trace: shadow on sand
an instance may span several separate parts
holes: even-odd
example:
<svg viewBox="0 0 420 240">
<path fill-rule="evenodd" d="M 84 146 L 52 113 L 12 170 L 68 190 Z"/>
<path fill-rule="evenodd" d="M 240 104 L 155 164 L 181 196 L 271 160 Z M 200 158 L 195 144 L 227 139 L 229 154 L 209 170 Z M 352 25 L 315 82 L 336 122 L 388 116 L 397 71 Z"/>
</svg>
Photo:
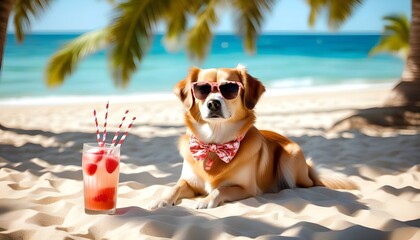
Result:
<svg viewBox="0 0 420 240">
<path fill-rule="evenodd" d="M 221 232 L 234 236 L 245 236 L 253 238 L 264 235 L 269 236 L 275 236 L 289 232 L 297 233 L 297 237 L 309 239 L 317 237 L 321 239 L 332 237 L 342 239 L 356 239 L 355 232 L 362 236 L 365 231 L 371 230 L 364 226 L 354 225 L 346 229 L 335 231 L 316 223 L 301 221 L 288 227 L 280 227 L 254 219 L 242 216 L 231 216 L 224 218 L 217 218 L 203 211 L 197 211 L 178 206 L 150 211 L 137 207 L 118 208 L 116 217 L 142 226 L 140 230 L 142 234 L 158 237 L 174 237 L 186 239 L 210 239 L 219 236 Z M 370 177 L 363 173 L 367 170 L 381 174 L 391 174 L 409 169 L 419 163 L 420 156 L 418 135 L 398 135 L 387 137 L 373 137 L 357 132 L 346 132 L 333 139 L 328 139 L 322 136 L 310 136 L 294 137 L 293 140 L 300 144 L 307 156 L 311 156 L 318 165 L 346 175 L 357 176 L 369 181 Z M 41 176 L 47 172 L 43 164 L 53 165 L 81 166 L 82 143 L 95 141 L 91 133 L 77 132 L 67 132 L 56 134 L 51 132 L 34 129 L 30 130 L 11 128 L 0 125 L 1 132 L 21 135 L 38 136 L 53 139 L 54 143 L 47 147 L 35 142 L 25 144 L 17 147 L 7 143 L 0 143 L 0 163 L 2 168 L 10 168 L 21 172 L 28 171 L 37 176 Z M 148 179 L 145 182 L 155 185 L 168 185 L 174 183 L 179 177 L 181 170 L 181 161 L 176 146 L 178 136 L 143 138 L 131 133 L 123 147 L 123 161 L 127 164 L 131 164 L 134 168 L 152 164 L 161 172 L 165 173 L 165 177 L 156 177 L 148 172 L 142 172 L 129 174 L 121 173 L 120 182 L 136 181 L 140 179 Z M 360 202 L 357 196 L 351 193 L 331 190 L 325 188 L 317 187 L 308 189 L 289 189 L 273 194 L 267 194 L 254 198 L 242 200 L 241 203 L 251 208 L 257 208 L 268 203 L 273 203 L 279 205 L 292 212 L 299 213 L 309 204 L 327 208 L 334 207 L 343 214 L 351 216 L 369 208 Z M 54 176 L 82 181 L 81 168 L 71 171 L 51 172 Z M 407 192 L 418 192 L 419 189 L 408 188 L 396 189 L 391 187 L 384 190 L 393 194 L 401 194 Z M 390 237 L 391 232 L 370 232 L 369 239 L 386 239 Z M 370 152 L 365 155 L 374 157 L 367 159 L 357 159 L 358 154 L 353 153 L 367 149 L 365 145 L 369 145 Z M 399 151 L 398 145 L 410 144 L 409 151 Z M 183 221 L 183 217 L 194 218 L 194 223 L 187 225 Z M 240 230 L 230 227 L 241 224 Z M 391 167 L 381 162 L 394 163 Z M 156 128 L 165 128 L 169 126 L 152 126 Z M 388 150 L 385 146 L 395 146 Z M 407 225 L 417 224 L 408 222 Z M 59 160 L 55 157 L 60 154 Z"/>
</svg>

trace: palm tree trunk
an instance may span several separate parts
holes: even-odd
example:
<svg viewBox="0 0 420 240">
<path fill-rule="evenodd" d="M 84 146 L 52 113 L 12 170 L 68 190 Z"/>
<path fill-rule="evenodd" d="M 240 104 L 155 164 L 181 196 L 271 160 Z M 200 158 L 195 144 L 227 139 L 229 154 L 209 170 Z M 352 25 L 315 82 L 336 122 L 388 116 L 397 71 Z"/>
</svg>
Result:
<svg viewBox="0 0 420 240">
<path fill-rule="evenodd" d="M 410 47 L 407 60 L 399 83 L 392 89 L 385 102 L 386 106 L 359 110 L 357 114 L 344 119 L 334 124 L 331 129 L 339 131 L 344 131 L 350 129 L 365 129 L 368 127 L 382 131 L 383 127 L 387 128 L 420 129 L 420 0 L 412 0 L 412 21 L 410 29 Z"/>
<path fill-rule="evenodd" d="M 410 30 L 410 47 L 407 60 L 401 78 L 400 82 L 395 86 L 389 95 L 385 102 L 385 106 L 420 106 L 420 0 L 412 0 L 412 20 Z"/>
<path fill-rule="evenodd" d="M 4 52 L 5 44 L 6 44 L 7 30 L 8 22 L 10 14 L 14 1 L 15 0 L 1 0 L 0 3 L 0 72 L 2 68 L 2 61 Z"/>
</svg>

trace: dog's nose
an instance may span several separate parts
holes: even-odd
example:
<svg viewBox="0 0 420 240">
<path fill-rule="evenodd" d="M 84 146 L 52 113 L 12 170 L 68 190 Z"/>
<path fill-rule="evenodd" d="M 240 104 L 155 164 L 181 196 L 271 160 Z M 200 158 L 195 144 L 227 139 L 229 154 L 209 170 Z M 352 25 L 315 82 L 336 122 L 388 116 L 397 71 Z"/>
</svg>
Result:
<svg viewBox="0 0 420 240">
<path fill-rule="evenodd" d="M 209 100 L 207 104 L 208 109 L 212 111 L 215 111 L 220 110 L 221 104 L 219 100 L 218 100 L 212 99 L 214 100 Z"/>
</svg>

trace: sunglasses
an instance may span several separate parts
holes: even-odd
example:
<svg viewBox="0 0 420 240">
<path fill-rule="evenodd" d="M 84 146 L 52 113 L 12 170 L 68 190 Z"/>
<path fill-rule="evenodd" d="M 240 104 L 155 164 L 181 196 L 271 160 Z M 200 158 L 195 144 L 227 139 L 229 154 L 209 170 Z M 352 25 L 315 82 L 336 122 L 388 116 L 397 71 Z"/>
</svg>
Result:
<svg viewBox="0 0 420 240">
<path fill-rule="evenodd" d="M 202 100 L 206 99 L 208 95 L 212 92 L 215 87 L 218 93 L 219 91 L 224 99 L 230 100 L 234 99 L 238 96 L 239 90 L 241 87 L 243 90 L 243 85 L 239 82 L 231 81 L 228 81 L 224 82 L 194 82 L 192 85 L 192 90 L 193 94 L 197 99 Z"/>
</svg>

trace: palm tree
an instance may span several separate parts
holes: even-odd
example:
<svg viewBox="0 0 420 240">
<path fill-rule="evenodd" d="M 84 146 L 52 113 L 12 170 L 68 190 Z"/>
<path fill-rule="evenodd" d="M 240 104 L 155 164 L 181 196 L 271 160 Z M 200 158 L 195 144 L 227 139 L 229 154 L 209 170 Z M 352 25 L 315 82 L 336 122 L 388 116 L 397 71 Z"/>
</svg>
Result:
<svg viewBox="0 0 420 240">
<path fill-rule="evenodd" d="M 14 18 L 15 34 L 17 40 L 20 44 L 23 41 L 25 32 L 27 32 L 30 28 L 31 24 L 30 20 L 34 18 L 38 18 L 42 13 L 50 4 L 52 0 L 1 0 L 0 3 L 0 69 L 1 71 L 5 44 L 6 43 L 7 29 L 9 19 L 12 13 L 14 14 Z"/>
<path fill-rule="evenodd" d="M 409 30 L 409 45 L 407 57 L 402 75 L 396 86 L 392 89 L 384 103 L 383 107 L 362 110 L 358 113 L 337 123 L 334 128 L 362 128 L 367 124 L 371 124 L 385 126 L 418 127 L 420 120 L 420 40 L 420 0 L 412 0 L 412 19 L 411 26 Z M 346 18 L 350 16 L 354 8 L 361 4 L 364 0 L 349 0 L 345 1 L 335 0 L 306 0 L 311 8 L 309 22 L 312 27 L 320 11 L 325 9 L 329 12 L 328 19 L 330 28 L 334 30 L 342 24 Z"/>
<path fill-rule="evenodd" d="M 201 61 L 206 57 L 213 37 L 213 28 L 218 22 L 217 10 L 228 7 L 236 9 L 236 20 L 239 27 L 236 32 L 243 37 L 246 51 L 255 52 L 256 39 L 260 31 L 265 15 L 273 6 L 276 0 L 236 0 L 232 1 L 210 0 L 193 1 L 187 0 L 141 0 L 128 0 L 118 4 L 115 9 L 115 17 L 108 27 L 84 34 L 68 44 L 51 58 L 46 71 L 47 85 L 54 86 L 62 84 L 66 76 L 72 73 L 83 58 L 92 53 L 105 48 L 109 51 L 109 59 L 114 78 L 117 85 L 126 86 L 132 74 L 138 66 L 151 44 L 157 23 L 164 21 L 167 26 L 165 41 L 170 43 L 181 44 L 180 39 L 186 38 L 185 46 L 190 59 Z"/>
<path fill-rule="evenodd" d="M 13 0 L 2 0 L 0 3 L 0 71 L 2 67 L 2 62 L 4 50 L 7 34 L 7 29 L 9 17 L 13 4 Z"/>
<path fill-rule="evenodd" d="M 408 56 L 409 44 L 409 31 L 410 25 L 408 19 L 403 13 L 402 15 L 390 15 L 383 18 L 384 20 L 388 21 L 388 25 L 385 26 L 383 35 L 380 40 L 380 41 L 369 53 L 370 57 L 381 52 L 389 52 L 399 56 L 405 60 Z"/>
<path fill-rule="evenodd" d="M 395 86 L 388 98 L 386 102 L 387 105 L 395 106 L 398 105 L 411 105 L 415 106 L 420 107 L 420 38 L 420 0 L 412 0 L 412 16 L 411 25 L 409 33 L 409 46 L 408 55 L 401 78 L 400 82 Z"/>
</svg>

